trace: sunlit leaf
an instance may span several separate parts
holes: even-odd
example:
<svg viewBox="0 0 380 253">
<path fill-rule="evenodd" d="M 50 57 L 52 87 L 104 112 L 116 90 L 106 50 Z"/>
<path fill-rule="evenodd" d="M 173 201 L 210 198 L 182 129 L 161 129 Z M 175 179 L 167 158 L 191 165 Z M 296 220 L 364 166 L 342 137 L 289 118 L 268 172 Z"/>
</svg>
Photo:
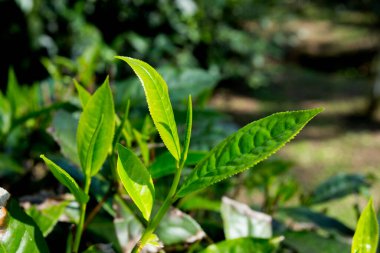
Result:
<svg viewBox="0 0 380 253">
<path fill-rule="evenodd" d="M 239 238 L 235 239 L 227 240 L 209 246 L 204 250 L 199 253 L 232 253 L 230 252 L 239 253 L 245 253 L 249 252 L 260 253 L 273 253 L 277 250 L 279 243 L 280 239 L 276 238 L 270 240 L 266 239 L 250 238 Z"/>
<path fill-rule="evenodd" d="M 33 205 L 29 207 L 26 211 L 28 215 L 32 217 L 40 229 L 44 237 L 45 237 L 51 232 L 68 205 L 70 201 L 63 201 L 59 202 L 51 200 L 47 201 L 40 205 Z"/>
<path fill-rule="evenodd" d="M 86 203 L 90 197 L 84 193 L 79 187 L 75 180 L 64 170 L 52 161 L 44 156 L 44 155 L 39 156 L 42 158 L 53 174 L 58 181 L 69 189 L 71 193 L 75 196 L 76 200 L 81 203 Z"/>
<path fill-rule="evenodd" d="M 315 116 L 323 110 L 321 109 L 313 109 L 309 110 L 277 113 L 249 124 L 227 138 L 210 151 L 208 155 L 198 164 L 192 172 L 185 180 L 176 196 L 181 197 L 194 191 L 199 190 L 233 175 L 243 171 L 255 165 L 274 153 L 290 140 Z"/>
<path fill-rule="evenodd" d="M 152 209 L 154 199 L 155 195 L 153 183 L 152 179 L 148 171 L 141 161 L 133 152 L 126 148 L 121 145 L 118 145 L 118 154 L 119 154 L 117 166 L 117 171 L 123 185 L 134 202 L 141 212 L 143 216 L 146 220 L 149 220 Z"/>
<path fill-rule="evenodd" d="M 351 253 L 375 253 L 378 245 L 379 236 L 379 232 L 378 223 L 375 211 L 373 205 L 372 197 L 365 208 L 362 212 L 357 225 L 352 244 Z"/>
<path fill-rule="evenodd" d="M 177 209 L 172 209 L 166 214 L 160 223 L 158 227 L 156 232 L 161 241 L 166 245 L 170 245 L 180 243 L 193 243 L 204 238 L 205 234 L 199 224 L 190 216 L 184 213 Z"/>
<path fill-rule="evenodd" d="M 97 90 L 88 101 L 80 117 L 77 133 L 77 145 L 79 157 L 83 171 L 86 176 L 94 176 L 99 171 L 105 160 L 112 143 L 115 129 L 115 115 L 112 94 L 107 78 L 103 85 L 97 89 Z"/>
<path fill-rule="evenodd" d="M 42 253 L 49 252 L 48 248 L 41 232 L 32 218 L 25 214 L 16 201 L 12 199 L 8 200 L 9 196 L 8 192 L 2 188 L 0 188 L 0 215 L 1 219 L 0 242 L 0 253 L 7 253 L 13 252 L 22 253 Z"/>
<path fill-rule="evenodd" d="M 116 58 L 120 59 L 128 63 L 139 78 L 143 86 L 151 116 L 156 127 L 165 145 L 176 160 L 179 161 L 181 153 L 177 129 L 172 107 L 169 96 L 168 88 L 166 83 L 157 71 L 148 64 L 142 61 L 128 57 L 117 56 Z"/>
<path fill-rule="evenodd" d="M 245 204 L 235 201 L 224 196 L 222 200 L 221 212 L 223 220 L 224 232 L 226 239 L 233 239 L 241 237 L 253 237 L 257 238 L 268 239 L 272 237 L 272 219 L 269 215 L 259 212 L 255 211 L 250 208 Z"/>
<path fill-rule="evenodd" d="M 182 199 L 178 205 L 178 207 L 182 210 L 188 211 L 199 210 L 205 210 L 217 212 L 220 212 L 221 206 L 221 202 L 219 201 L 211 200 L 201 196 L 197 196 L 189 195 Z"/>
</svg>

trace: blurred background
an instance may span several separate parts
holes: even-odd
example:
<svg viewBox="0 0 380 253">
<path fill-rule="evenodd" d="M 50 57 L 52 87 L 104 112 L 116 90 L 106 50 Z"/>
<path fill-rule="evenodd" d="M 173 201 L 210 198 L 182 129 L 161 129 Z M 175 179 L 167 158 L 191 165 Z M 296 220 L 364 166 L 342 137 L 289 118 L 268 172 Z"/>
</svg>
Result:
<svg viewBox="0 0 380 253">
<path fill-rule="evenodd" d="M 193 150 L 207 150 L 223 138 L 245 124 L 273 112 L 318 107 L 324 107 L 325 111 L 309 124 L 301 134 L 277 155 L 278 159 L 292 163 L 286 176 L 298 185 L 302 197 L 328 178 L 345 173 L 356 173 L 373 182 L 380 174 L 380 0 L 318 0 L 314 1 L 300 0 L 216 0 L 212 1 L 192 0 L 111 0 L 53 0 L 0 0 L 0 84 L 3 93 L 12 94 L 9 88 L 10 80 L 17 79 L 21 90 L 34 89 L 39 95 L 36 105 L 68 100 L 67 90 L 73 91 L 73 77 L 91 92 L 108 74 L 116 90 L 115 96 L 117 108 L 128 97 L 132 98 L 132 108 L 143 108 L 144 100 L 135 78 L 125 64 L 118 64 L 113 57 L 119 54 L 142 59 L 158 69 L 168 83 L 173 103 L 177 103 L 176 114 L 183 118 L 184 104 L 188 93 L 194 93 L 196 105 Z M 28 144 L 19 142 L 26 133 L 21 130 L 10 131 L 2 119 L 2 153 L 16 161 L 18 156 L 35 157 L 44 149 L 41 139 L 47 139 L 46 134 L 35 129 L 29 131 Z M 341 214 L 339 208 L 329 214 L 337 216 L 352 228 L 356 222 L 351 213 Z M 29 96 L 19 90 L 19 115 L 23 115 L 22 106 L 31 101 Z M 26 159 L 22 165 L 30 170 L 37 180 L 35 164 Z M 255 195 L 239 193 L 235 195 L 252 202 Z M 338 199 L 337 206 L 350 199 Z M 380 189 L 374 182 L 373 193 Z M 380 203 L 375 194 L 375 203 Z"/>
</svg>

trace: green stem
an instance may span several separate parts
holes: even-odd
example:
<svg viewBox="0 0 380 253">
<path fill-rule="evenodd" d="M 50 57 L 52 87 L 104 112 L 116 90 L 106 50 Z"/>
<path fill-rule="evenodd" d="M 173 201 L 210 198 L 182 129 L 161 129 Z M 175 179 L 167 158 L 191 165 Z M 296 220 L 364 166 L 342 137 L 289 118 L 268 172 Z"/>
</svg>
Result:
<svg viewBox="0 0 380 253">
<path fill-rule="evenodd" d="M 83 228 L 85 220 L 85 215 L 86 211 L 87 203 L 84 203 L 80 204 L 80 218 L 75 235 L 74 243 L 73 248 L 73 253 L 77 253 L 79 249 L 81 239 L 83 231 Z M 91 182 L 91 178 L 90 176 L 86 176 L 85 180 L 84 193 L 88 195 Z"/>
<path fill-rule="evenodd" d="M 133 250 L 132 253 L 137 253 L 141 251 L 141 250 L 147 242 L 150 237 L 156 229 L 164 216 L 167 212 L 171 205 L 174 201 L 175 195 L 179 182 L 181 174 L 182 169 L 183 168 L 178 165 L 177 166 L 177 170 L 170 189 L 168 194 L 162 205 L 155 216 L 154 217 L 149 223 L 140 240 Z"/>
</svg>

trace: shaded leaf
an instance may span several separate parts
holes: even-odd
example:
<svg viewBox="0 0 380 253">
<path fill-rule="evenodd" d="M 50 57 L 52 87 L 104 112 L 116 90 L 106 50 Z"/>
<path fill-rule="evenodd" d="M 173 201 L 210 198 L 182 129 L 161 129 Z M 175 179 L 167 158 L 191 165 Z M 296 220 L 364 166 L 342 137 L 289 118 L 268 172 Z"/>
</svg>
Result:
<svg viewBox="0 0 380 253">
<path fill-rule="evenodd" d="M 11 118 L 12 116 L 11 105 L 7 98 L 5 97 L 1 91 L 0 92 L 0 133 L 3 134 L 7 133 L 10 129 L 11 125 Z"/>
<path fill-rule="evenodd" d="M 277 212 L 278 216 L 283 214 L 287 217 L 293 218 L 296 222 L 311 222 L 324 229 L 329 230 L 333 230 L 338 232 L 342 234 L 352 236 L 354 232 L 351 228 L 347 227 L 346 225 L 335 219 L 330 217 L 325 214 L 314 211 L 308 208 L 302 207 L 291 207 L 287 208 L 280 208 Z"/>
<path fill-rule="evenodd" d="M 286 232 L 284 235 L 285 239 L 284 243 L 288 245 L 298 253 L 330 253 L 345 252 L 349 252 L 349 245 L 343 242 L 330 238 L 322 236 L 314 232 L 302 231 L 304 232 Z"/>
<path fill-rule="evenodd" d="M 168 88 L 166 83 L 157 71 L 148 64 L 142 61 L 128 57 L 117 56 L 115 57 L 122 60 L 129 64 L 139 78 L 143 86 L 145 93 L 150 113 L 154 123 L 165 145 L 176 160 L 179 161 L 181 153 L 177 129 L 172 107 L 169 96 Z"/>
<path fill-rule="evenodd" d="M 365 208 L 362 212 L 357 225 L 352 244 L 351 253 L 375 253 L 378 245 L 379 233 L 378 223 L 375 211 L 373 205 L 372 197 Z"/>
<path fill-rule="evenodd" d="M 366 188 L 370 186 L 370 182 L 366 176 L 359 174 L 355 174 L 341 173 L 337 175 L 332 177 L 331 177 L 319 185 L 315 189 L 311 194 L 311 198 L 306 202 L 309 204 L 316 204 L 344 197 L 350 194 L 359 193 L 361 188 L 365 187 Z"/>
<path fill-rule="evenodd" d="M 176 170 L 176 162 L 174 158 L 167 152 L 165 152 L 157 157 L 154 161 L 149 168 L 152 178 L 156 179 L 157 178 L 161 177 L 174 173 Z M 204 158 L 207 153 L 202 151 L 189 151 L 187 159 L 185 163 L 185 166 L 192 166 L 196 164 L 203 158 Z"/>
<path fill-rule="evenodd" d="M 0 190 L 0 215 L 2 219 L 0 234 L 0 253 L 7 253 L 13 252 L 24 253 L 42 253 L 49 252 L 48 248 L 41 232 L 31 217 L 30 217 L 23 211 L 15 200 L 11 199 L 7 201 L 9 197 L 9 193 L 1 187 Z"/>
<path fill-rule="evenodd" d="M 182 168 L 185 163 L 187 159 L 190 143 L 192 127 L 192 120 L 193 116 L 192 107 L 192 102 L 191 95 L 189 95 L 188 100 L 188 106 L 186 120 L 186 124 L 185 137 L 183 145 L 183 150 L 181 154 L 181 162 L 180 167 Z"/>
<path fill-rule="evenodd" d="M 166 214 L 160 223 L 158 227 L 156 232 L 161 241 L 166 245 L 169 245 L 181 243 L 193 243 L 204 238 L 205 237 L 205 233 L 197 222 L 190 216 L 184 213 L 177 209 L 172 209 Z"/>
<path fill-rule="evenodd" d="M 64 170 L 52 161 L 44 156 L 44 155 L 39 156 L 42 158 L 53 174 L 58 181 L 69 189 L 72 194 L 74 195 L 76 200 L 81 203 L 86 203 L 90 197 L 84 193 L 79 187 L 75 180 Z"/>
<path fill-rule="evenodd" d="M 249 252 L 260 253 L 273 253 L 277 250 L 279 243 L 280 239 L 275 238 L 271 240 L 266 239 L 250 238 L 239 238 L 235 239 L 227 240 L 209 246 L 205 249 L 200 252 L 203 253 L 232 253 L 230 252 L 239 253 L 245 253 Z"/>
<path fill-rule="evenodd" d="M 255 211 L 251 209 L 245 204 L 235 201 L 226 197 L 222 197 L 221 213 L 223 221 L 224 232 L 226 239 L 233 239 L 243 237 L 253 237 L 257 238 L 268 239 L 272 237 L 272 219 L 269 215 L 259 212 Z"/>
<path fill-rule="evenodd" d="M 77 165 L 80 165 L 77 149 L 76 135 L 78 124 L 78 119 L 72 114 L 63 110 L 59 110 L 54 116 L 52 122 L 52 127 L 49 132 L 53 137 L 55 141 L 59 144 L 62 154 L 71 161 Z"/>
<path fill-rule="evenodd" d="M 116 210 L 116 216 L 114 220 L 115 231 L 120 245 L 122 249 L 122 252 L 131 252 L 133 248 L 137 243 L 141 236 L 144 228 L 140 221 L 136 218 L 134 213 L 130 210 L 123 200 L 118 197 L 115 197 L 114 206 Z"/>
<path fill-rule="evenodd" d="M 64 212 L 70 201 L 55 202 L 57 201 L 49 200 L 51 201 L 46 201 L 42 204 L 37 206 L 38 205 L 33 205 L 26 210 L 27 214 L 32 217 L 40 229 L 44 237 L 45 237 L 51 232 L 58 221 L 60 217 Z"/>
<path fill-rule="evenodd" d="M 123 185 L 132 199 L 143 215 L 146 220 L 149 220 L 153 205 L 155 195 L 153 183 L 152 179 L 148 171 L 141 161 L 133 152 L 119 144 L 118 147 L 118 154 L 119 154 L 117 166 L 117 171 Z"/>
<path fill-rule="evenodd" d="M 10 176 L 19 175 L 23 174 L 25 171 L 22 167 L 13 160 L 10 156 L 3 154 L 0 153 L 0 177 Z"/>
<path fill-rule="evenodd" d="M 309 110 L 277 113 L 249 124 L 227 138 L 210 151 L 208 155 L 197 165 L 190 175 L 186 178 L 177 194 L 177 197 L 182 197 L 194 191 L 202 189 L 208 186 L 247 169 L 255 165 L 274 153 L 290 140 L 315 116 L 323 110 L 321 109 L 313 109 Z"/>
<path fill-rule="evenodd" d="M 77 145 L 79 157 L 83 171 L 86 176 L 94 176 L 99 171 L 105 160 L 112 143 L 115 129 L 115 115 L 112 94 L 107 78 L 103 85 L 97 89 L 97 91 L 91 97 L 87 103 L 80 117 L 77 133 Z"/>
<path fill-rule="evenodd" d="M 86 249 L 83 253 L 114 253 L 116 252 L 112 249 L 112 245 L 110 244 L 95 244 Z"/>
<path fill-rule="evenodd" d="M 178 205 L 178 207 L 182 210 L 188 211 L 199 210 L 205 210 L 217 212 L 220 212 L 221 206 L 221 202 L 208 199 L 200 196 L 196 196 L 190 195 L 190 196 L 183 198 Z"/>
</svg>

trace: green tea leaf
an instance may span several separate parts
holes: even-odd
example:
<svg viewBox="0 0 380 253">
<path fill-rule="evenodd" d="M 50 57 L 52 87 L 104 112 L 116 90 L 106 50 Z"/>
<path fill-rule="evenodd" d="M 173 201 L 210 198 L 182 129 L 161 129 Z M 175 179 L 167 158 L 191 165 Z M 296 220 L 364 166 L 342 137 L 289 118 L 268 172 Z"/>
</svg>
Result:
<svg viewBox="0 0 380 253">
<path fill-rule="evenodd" d="M 158 72 L 148 64 L 142 61 L 128 57 L 117 56 L 116 58 L 120 59 L 129 64 L 139 78 L 143 86 L 145 92 L 148 105 L 153 121 L 165 145 L 176 160 L 179 161 L 181 153 L 177 129 L 172 107 L 169 96 L 167 84 Z"/>
<path fill-rule="evenodd" d="M 74 195 L 76 200 L 81 203 L 86 203 L 90 197 L 84 193 L 79 187 L 75 180 L 64 170 L 52 161 L 44 156 L 44 155 L 39 156 L 42 158 L 53 174 L 58 181 L 69 189 L 72 194 Z"/>
<path fill-rule="evenodd" d="M 359 193 L 362 188 L 367 188 L 370 186 L 370 182 L 366 176 L 360 174 L 348 173 L 341 173 L 328 179 L 315 188 L 315 190 L 311 193 L 311 197 L 306 204 L 316 204 L 326 202 L 335 199 L 341 198 L 354 193 Z"/>
<path fill-rule="evenodd" d="M 183 150 L 181 156 L 181 163 L 180 167 L 183 167 L 184 164 L 187 159 L 190 144 L 192 125 L 192 116 L 193 118 L 192 109 L 192 102 L 191 95 L 189 95 L 188 100 L 188 106 L 186 122 L 186 130 L 185 132 L 186 134 L 183 146 Z"/>
<path fill-rule="evenodd" d="M 52 128 L 49 132 L 53 137 L 55 141 L 59 144 L 61 153 L 67 158 L 71 161 L 77 165 L 80 165 L 77 149 L 76 135 L 78 124 L 78 118 L 74 117 L 74 115 L 64 110 L 59 110 L 54 116 L 51 124 Z"/>
<path fill-rule="evenodd" d="M 311 109 L 311 110 L 277 113 L 249 124 L 227 138 L 210 151 L 208 155 L 200 162 L 186 179 L 177 194 L 177 197 L 182 197 L 194 191 L 199 190 L 233 175 L 243 171 L 255 165 L 274 153 L 295 136 L 305 125 L 309 121 L 323 109 Z"/>
<path fill-rule="evenodd" d="M 74 79 L 74 84 L 77 90 L 79 97 L 82 108 L 84 108 L 86 105 L 88 101 L 91 97 L 91 95 L 84 87 L 79 84 L 77 80 Z"/>
<path fill-rule="evenodd" d="M 268 239 L 272 237 L 272 219 L 269 215 L 259 212 L 253 210 L 247 205 L 233 200 L 223 196 L 222 200 L 221 213 L 223 221 L 224 234 L 226 239 L 234 239 L 242 237 L 253 237 L 257 238 Z"/>
<path fill-rule="evenodd" d="M 11 118 L 12 116 L 11 105 L 7 98 L 6 98 L 0 90 L 0 134 L 5 134 L 10 130 L 11 126 Z"/>
<path fill-rule="evenodd" d="M 107 77 L 103 85 L 91 96 L 84 109 L 79 121 L 77 133 L 77 145 L 79 157 L 83 171 L 86 176 L 94 176 L 100 169 L 106 159 L 107 155 L 112 143 L 115 129 L 115 115 L 112 94 Z"/>
<path fill-rule="evenodd" d="M 378 247 L 379 231 L 378 224 L 376 214 L 374 210 L 372 198 L 371 198 L 362 213 L 359 219 L 353 239 L 351 253 L 376 253 L 377 245 Z"/>
<path fill-rule="evenodd" d="M 0 238 L 0 253 L 8 253 L 12 252 L 25 253 L 44 253 L 49 252 L 48 248 L 41 232 L 33 219 L 26 214 L 14 199 L 8 200 L 9 196 L 8 192 L 2 188 L 0 188 L 0 197 L 1 201 L 0 206 L 0 215 L 2 219 Z"/>
<path fill-rule="evenodd" d="M 238 238 L 236 239 L 226 240 L 209 246 L 205 249 L 199 253 L 232 253 L 230 252 L 239 253 L 253 252 L 256 253 L 275 253 L 279 245 L 279 239 L 275 238 L 270 240 L 266 239 L 248 238 Z"/>
<path fill-rule="evenodd" d="M 155 194 L 153 183 L 152 179 L 148 171 L 141 161 L 133 152 L 119 144 L 118 147 L 118 154 L 119 154 L 117 166 L 117 170 L 120 178 L 126 190 L 134 202 L 141 212 L 143 216 L 146 220 L 149 220 L 154 200 Z"/>
<path fill-rule="evenodd" d="M 33 205 L 26 210 L 27 214 L 32 217 L 37 224 L 41 231 L 44 237 L 45 237 L 51 232 L 68 205 L 70 201 L 64 201 L 57 203 L 57 201 L 49 200 L 38 206 L 37 205 Z"/>
<path fill-rule="evenodd" d="M 154 161 L 149 168 L 149 170 L 153 179 L 157 179 L 157 178 L 169 175 L 175 172 L 177 167 L 176 166 L 176 161 L 173 157 L 169 152 L 163 152 L 165 153 L 159 155 Z M 185 163 L 185 166 L 193 166 L 197 164 L 202 158 L 204 158 L 207 153 L 208 152 L 200 151 L 189 151 L 188 154 L 187 159 Z"/>
</svg>

